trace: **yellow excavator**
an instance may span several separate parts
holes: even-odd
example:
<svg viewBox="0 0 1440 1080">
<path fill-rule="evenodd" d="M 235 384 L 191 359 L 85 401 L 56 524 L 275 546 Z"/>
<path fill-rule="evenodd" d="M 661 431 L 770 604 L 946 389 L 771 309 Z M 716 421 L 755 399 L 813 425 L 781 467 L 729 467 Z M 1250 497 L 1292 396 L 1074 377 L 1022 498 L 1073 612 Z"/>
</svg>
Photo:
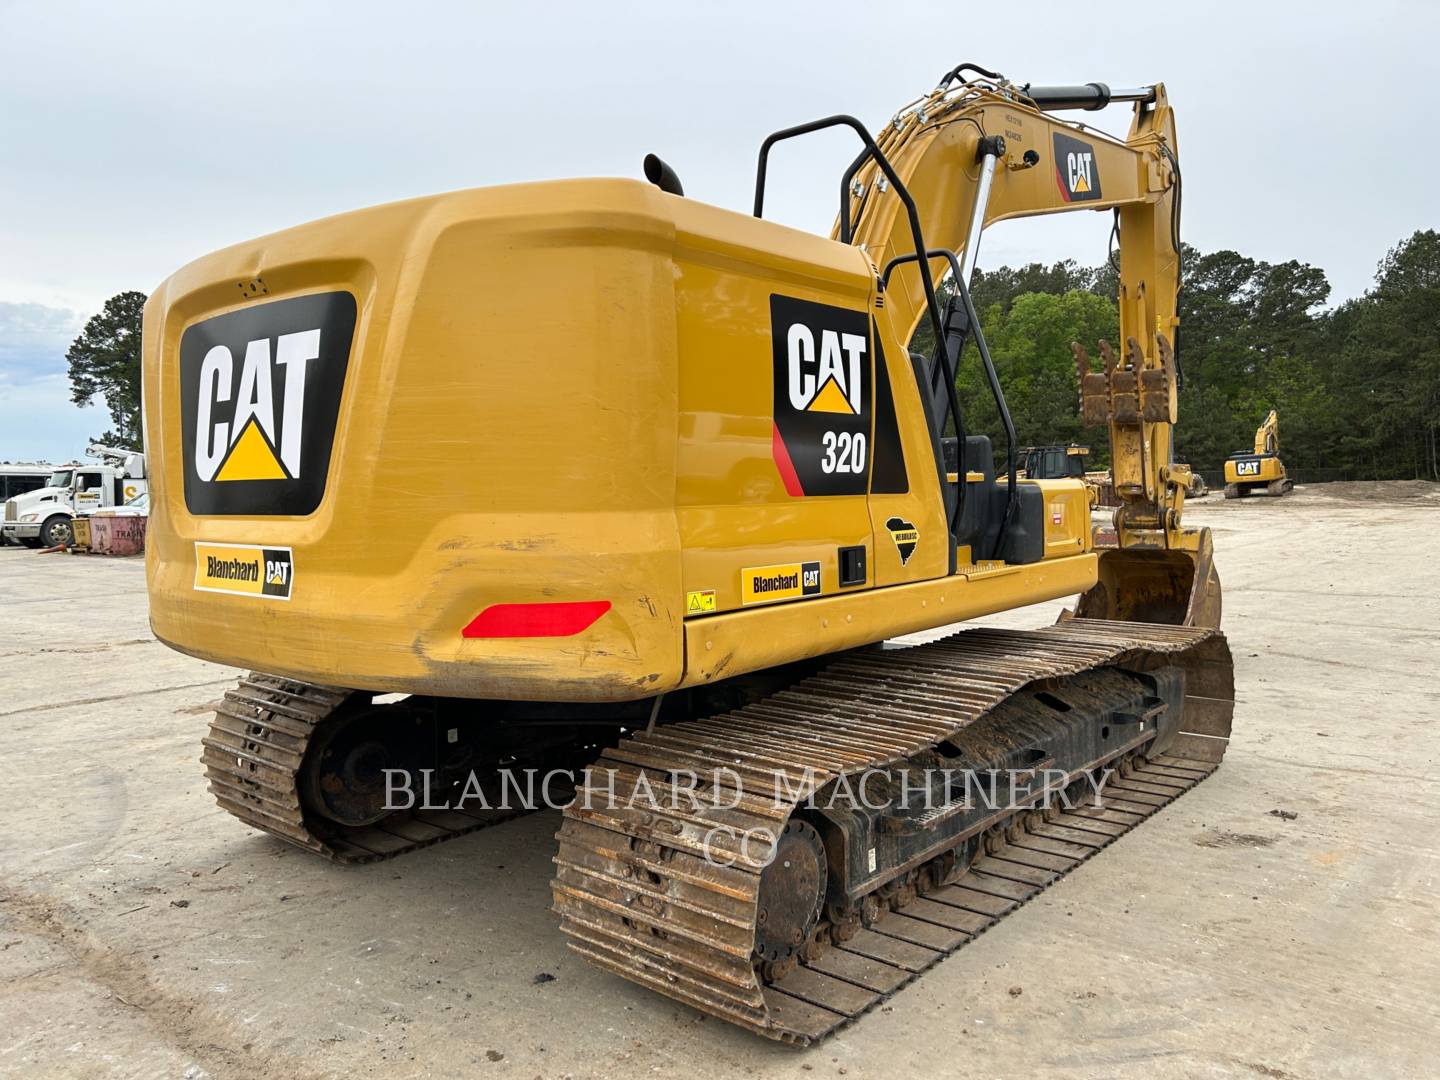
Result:
<svg viewBox="0 0 1440 1080">
<path fill-rule="evenodd" d="M 1022 449 L 1021 479 L 1053 479 L 1067 477 L 1078 477 L 1084 480 L 1089 490 L 1092 508 L 1116 507 L 1121 504 L 1115 496 L 1110 470 L 1085 470 L 1085 460 L 1090 452 L 1088 447 L 1072 443 L 1067 445 L 1032 446 Z M 1190 499 L 1208 495 L 1202 475 L 1191 471 L 1187 495 Z M 1082 355 L 1083 348 L 1072 342 Z"/>
<path fill-rule="evenodd" d="M 1243 498 L 1251 494 L 1263 492 L 1271 496 L 1281 496 L 1289 493 L 1294 487 L 1279 456 L 1278 414 L 1273 408 L 1255 432 L 1253 452 L 1238 452 L 1230 455 L 1224 466 L 1225 479 L 1224 498 L 1229 499 Z"/>
<path fill-rule="evenodd" d="M 1209 532 L 1181 523 L 1189 472 L 1172 462 L 1180 182 L 1173 114 L 1164 87 L 1032 86 L 963 64 L 874 133 L 848 115 L 787 127 L 762 141 L 752 215 L 687 199 L 676 171 L 652 155 L 642 180 L 586 179 L 463 191 L 351 212 L 231 247 L 193 262 L 156 288 L 144 315 L 144 393 L 153 495 L 146 562 L 154 632 L 174 649 L 251 671 L 219 703 L 201 758 L 218 804 L 247 824 L 341 864 L 367 863 L 455 837 L 523 812 L 505 792 L 528 778 L 575 777 L 558 836 L 552 901 L 569 944 L 597 966 L 770 1038 L 808 1044 L 855 1018 L 1209 775 L 1225 753 L 1234 685 Z M 1080 371 L 1084 420 L 1108 427 L 1116 497 L 1114 547 L 1096 551 L 1083 479 L 1019 480 L 1016 436 L 967 286 L 985 228 L 1003 219 L 1076 210 L 1113 213 L 1119 250 L 1121 347 Z M 827 128 L 850 129 L 861 149 L 840 178 L 834 232 L 820 237 L 764 219 L 767 169 L 787 141 Z M 1079 593 L 1077 609 L 1041 630 L 970 628 L 902 649 L 886 640 Z M 957 392 L 956 366 L 973 340 L 1003 431 L 974 431 Z M 1115 102 L 1134 110 L 1124 140 L 1060 117 Z M 921 319 L 939 344 L 925 356 L 906 349 Z M 941 304 L 935 280 L 949 273 L 954 295 Z"/>
</svg>

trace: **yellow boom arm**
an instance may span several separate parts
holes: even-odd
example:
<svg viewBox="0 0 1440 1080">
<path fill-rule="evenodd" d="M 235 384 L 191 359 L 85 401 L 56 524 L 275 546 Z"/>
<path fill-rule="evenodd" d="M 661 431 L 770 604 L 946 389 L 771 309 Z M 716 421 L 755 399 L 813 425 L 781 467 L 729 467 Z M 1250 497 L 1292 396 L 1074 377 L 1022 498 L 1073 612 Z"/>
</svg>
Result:
<svg viewBox="0 0 1440 1080">
<path fill-rule="evenodd" d="M 1278 413 L 1272 409 L 1262 424 L 1257 428 L 1254 443 L 1254 453 L 1259 454 L 1278 454 Z"/>
<path fill-rule="evenodd" d="M 958 251 L 966 280 L 975 265 L 982 229 L 999 220 L 1078 210 L 1113 210 L 1118 231 L 1120 348 L 1100 342 L 1101 360 L 1093 370 L 1085 348 L 1075 345 L 1084 423 L 1108 425 L 1115 490 L 1121 504 L 1114 519 L 1120 549 L 1186 552 L 1181 560 L 1114 560 L 1102 570 L 1102 589 L 1111 570 L 1126 577 L 1109 581 L 1106 601 L 1088 614 L 1165 616 L 1210 622 L 1212 617 L 1191 603 L 1213 604 L 1218 621 L 1218 581 L 1210 588 L 1209 534 L 1180 526 L 1190 470 L 1172 463 L 1177 387 L 1174 347 L 1179 267 L 1178 208 L 1180 183 L 1174 116 L 1163 85 L 1113 94 L 1099 83 L 1079 88 L 1020 88 L 1000 78 L 982 78 L 938 89 L 900 112 L 876 140 L 921 209 L 927 246 Z M 847 205 L 855 239 L 878 265 L 915 250 L 909 223 L 876 164 L 869 162 L 857 171 Z M 886 311 L 900 340 L 907 340 L 926 309 L 921 276 L 913 262 L 897 273 L 886 294 Z M 1133 119 L 1125 142 L 1053 116 L 1050 110 L 1100 106 L 1121 98 L 1134 101 Z M 1148 595 L 1147 588 L 1134 589 L 1149 569 L 1161 569 L 1157 589 L 1176 594 L 1162 613 L 1148 600 L 1122 603 L 1117 594 Z M 1175 574 L 1188 579 L 1191 568 L 1199 577 L 1178 587 Z M 944 271 L 944 261 L 932 259 L 932 275 Z"/>
</svg>

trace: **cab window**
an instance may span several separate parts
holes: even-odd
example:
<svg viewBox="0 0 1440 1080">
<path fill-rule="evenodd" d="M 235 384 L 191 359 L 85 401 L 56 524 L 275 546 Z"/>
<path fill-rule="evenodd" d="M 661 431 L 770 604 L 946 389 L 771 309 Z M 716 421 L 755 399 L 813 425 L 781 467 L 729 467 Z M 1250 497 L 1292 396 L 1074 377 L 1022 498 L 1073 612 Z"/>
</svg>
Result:
<svg viewBox="0 0 1440 1080">
<path fill-rule="evenodd" d="M 27 475 L 6 475 L 0 477 L 0 499 L 8 499 L 43 486 L 45 482 L 45 478 L 41 476 Z"/>
</svg>

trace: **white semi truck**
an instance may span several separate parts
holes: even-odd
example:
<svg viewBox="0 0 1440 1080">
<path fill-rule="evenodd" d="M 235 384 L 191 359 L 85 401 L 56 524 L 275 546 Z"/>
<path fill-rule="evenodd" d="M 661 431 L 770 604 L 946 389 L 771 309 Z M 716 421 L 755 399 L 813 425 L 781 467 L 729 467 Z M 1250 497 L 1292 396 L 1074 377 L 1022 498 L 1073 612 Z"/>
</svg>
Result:
<svg viewBox="0 0 1440 1080">
<path fill-rule="evenodd" d="M 52 547 L 73 542 L 73 519 L 103 508 L 120 506 L 148 489 L 144 454 L 136 451 L 93 444 L 85 452 L 96 464 L 72 464 L 55 467 L 46 485 L 8 499 L 4 506 L 4 519 L 0 526 L 5 538 L 32 547 Z"/>
</svg>

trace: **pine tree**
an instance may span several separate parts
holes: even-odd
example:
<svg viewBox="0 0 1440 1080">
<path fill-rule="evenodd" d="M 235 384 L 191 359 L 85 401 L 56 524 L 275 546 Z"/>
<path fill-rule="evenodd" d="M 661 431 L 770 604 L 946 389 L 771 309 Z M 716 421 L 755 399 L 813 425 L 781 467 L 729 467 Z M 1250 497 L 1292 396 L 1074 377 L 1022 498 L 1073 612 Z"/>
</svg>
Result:
<svg viewBox="0 0 1440 1080">
<path fill-rule="evenodd" d="M 67 351 L 73 401 L 83 407 L 92 404 L 96 395 L 101 396 L 108 407 L 115 427 L 97 438 L 102 443 L 139 449 L 142 444 L 141 415 L 141 332 L 143 308 L 147 298 L 143 292 L 126 291 L 107 299 L 101 313 L 91 318 Z"/>
</svg>

